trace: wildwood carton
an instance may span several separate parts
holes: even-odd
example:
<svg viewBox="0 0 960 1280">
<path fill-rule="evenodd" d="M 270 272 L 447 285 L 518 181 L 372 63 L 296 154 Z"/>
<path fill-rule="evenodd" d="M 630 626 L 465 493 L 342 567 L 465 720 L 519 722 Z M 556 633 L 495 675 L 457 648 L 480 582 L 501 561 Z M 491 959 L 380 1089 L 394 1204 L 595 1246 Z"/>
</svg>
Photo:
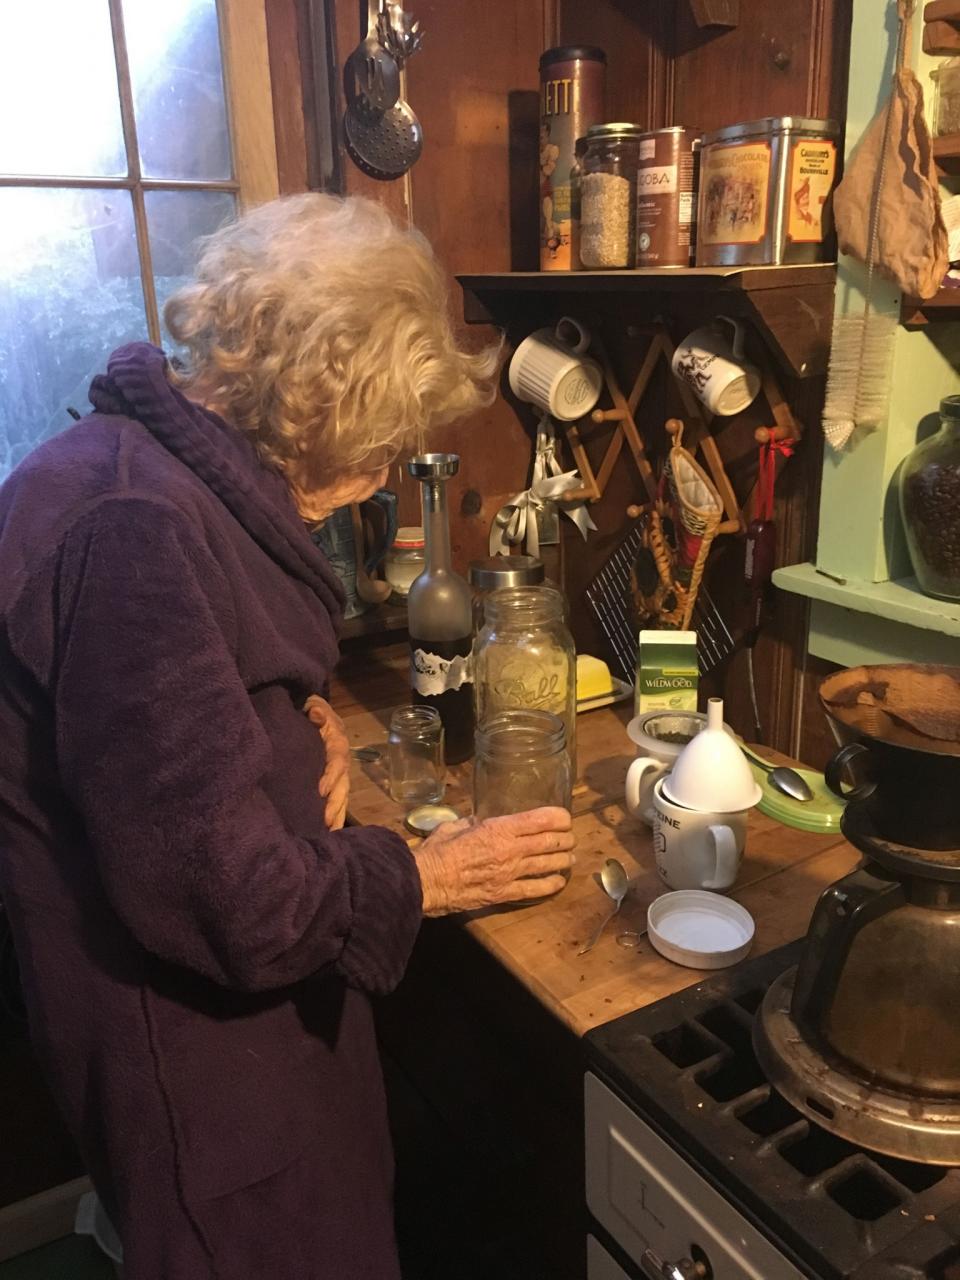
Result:
<svg viewBox="0 0 960 1280">
<path fill-rule="evenodd" d="M 648 631 L 640 631 L 635 692 L 635 715 L 653 710 L 676 711 L 697 711 L 697 704 L 699 670 L 695 631 Z"/>
</svg>

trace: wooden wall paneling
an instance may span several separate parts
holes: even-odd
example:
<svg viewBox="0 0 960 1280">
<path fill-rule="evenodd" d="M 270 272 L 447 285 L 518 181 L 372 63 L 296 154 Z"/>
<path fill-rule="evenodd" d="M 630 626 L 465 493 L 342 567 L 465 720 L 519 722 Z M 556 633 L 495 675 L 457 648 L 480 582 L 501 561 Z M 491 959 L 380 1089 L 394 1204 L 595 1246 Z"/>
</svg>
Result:
<svg viewBox="0 0 960 1280">
<path fill-rule="evenodd" d="M 302 57 L 301 40 L 301 21 L 296 0 L 272 0 L 265 9 L 276 144 L 279 191 L 281 195 L 306 191 L 310 188 L 306 135 L 304 77 L 309 68 Z"/>
<path fill-rule="evenodd" d="M 687 4 L 675 5 L 675 121 L 708 130 L 759 117 L 792 114 L 805 115 L 830 104 L 839 106 L 838 90 L 847 75 L 843 29 L 849 30 L 849 0 L 797 0 L 793 3 L 776 5 L 767 0 L 741 0 L 740 24 L 732 30 L 699 29 Z M 835 81 L 835 58 L 843 61 L 843 79 Z"/>
<path fill-rule="evenodd" d="M 557 0 L 558 26 L 557 43 L 596 45 L 607 53 L 606 116 L 608 120 L 630 121 L 646 128 L 655 128 L 671 123 L 671 46 L 673 0 L 645 0 L 641 5 L 625 0 Z"/>
</svg>

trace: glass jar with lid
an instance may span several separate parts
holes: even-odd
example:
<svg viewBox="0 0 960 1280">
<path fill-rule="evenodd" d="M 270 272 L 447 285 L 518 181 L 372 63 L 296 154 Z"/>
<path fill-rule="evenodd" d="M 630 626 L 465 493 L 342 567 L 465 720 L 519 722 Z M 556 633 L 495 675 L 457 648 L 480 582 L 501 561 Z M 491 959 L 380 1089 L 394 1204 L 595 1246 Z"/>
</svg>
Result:
<svg viewBox="0 0 960 1280">
<path fill-rule="evenodd" d="M 384 575 L 394 594 L 401 597 L 406 597 L 413 582 L 423 572 L 425 565 L 425 539 L 423 527 L 402 527 L 397 530 L 395 538 L 386 556 L 384 567 Z"/>
<path fill-rule="evenodd" d="M 580 260 L 583 267 L 589 269 L 632 268 L 635 264 L 636 192 L 642 130 L 636 124 L 612 123 L 592 127 L 587 131 L 585 151 L 581 160 L 580 195 L 581 216 L 580 235 Z"/>
<path fill-rule="evenodd" d="M 917 445 L 905 459 L 900 469 L 900 503 L 909 553 L 917 581 L 922 591 L 931 596 L 953 601 L 960 600 L 960 396 L 949 396 L 940 402 L 940 430 Z"/>
<path fill-rule="evenodd" d="M 527 811 L 541 806 L 571 807 L 572 773 L 566 743 L 565 727 L 560 717 L 540 710 L 512 709 L 496 715 L 477 728 L 474 774 L 474 813 L 480 819 Z"/>
<path fill-rule="evenodd" d="M 494 556 L 470 562 L 468 570 L 468 580 L 473 590 L 473 623 L 475 636 L 484 624 L 484 611 L 485 601 L 493 591 L 511 587 L 535 586 L 544 583 L 545 565 L 536 556 L 524 555 Z"/>
<path fill-rule="evenodd" d="M 576 773 L 576 657 L 573 639 L 564 621 L 564 597 L 557 588 L 541 585 L 496 590 L 486 598 L 484 623 L 475 640 L 473 658 L 477 723 L 481 727 L 497 715 L 510 710 L 539 710 L 557 715 L 564 724 L 573 777 Z"/>
</svg>

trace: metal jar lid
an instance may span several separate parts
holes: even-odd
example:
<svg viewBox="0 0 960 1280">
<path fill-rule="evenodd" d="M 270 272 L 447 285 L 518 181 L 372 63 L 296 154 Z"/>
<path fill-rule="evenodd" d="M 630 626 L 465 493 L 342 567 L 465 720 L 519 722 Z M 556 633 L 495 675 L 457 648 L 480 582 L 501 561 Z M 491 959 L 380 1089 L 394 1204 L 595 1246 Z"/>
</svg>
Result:
<svg viewBox="0 0 960 1280">
<path fill-rule="evenodd" d="M 551 48 L 547 50 L 540 56 L 539 65 L 541 70 L 551 64 L 576 60 L 591 61 L 606 63 L 606 53 L 598 47 L 590 46 L 571 45 Z"/>
<path fill-rule="evenodd" d="M 412 809 L 405 815 L 404 824 L 412 834 L 422 837 L 427 837 L 439 826 L 445 823 L 459 821 L 459 814 L 453 809 L 448 806 L 437 804 L 425 804 Z"/>
<path fill-rule="evenodd" d="M 653 130 L 649 130 L 645 132 L 644 136 L 655 136 L 663 134 L 683 134 L 692 133 L 699 136 L 700 130 L 687 126 L 669 126 Z"/>
<path fill-rule="evenodd" d="M 598 140 L 622 137 L 633 138 L 639 138 L 644 135 L 644 130 L 638 125 L 627 122 L 614 122 L 595 125 L 588 128 L 586 136 L 587 143 Z"/>
<path fill-rule="evenodd" d="M 839 136 L 839 126 L 834 120 L 791 116 L 767 117 L 750 121 L 737 123 L 703 134 L 703 145 L 742 140 L 754 137 L 769 137 L 776 134 L 787 132 L 822 135 L 835 138 Z"/>
<path fill-rule="evenodd" d="M 494 556 L 469 562 L 468 577 L 470 585 L 479 590 L 495 590 L 503 588 L 528 586 L 541 584 L 545 577 L 545 567 L 543 562 L 537 558 L 529 555 L 517 555 L 513 556 Z"/>
</svg>

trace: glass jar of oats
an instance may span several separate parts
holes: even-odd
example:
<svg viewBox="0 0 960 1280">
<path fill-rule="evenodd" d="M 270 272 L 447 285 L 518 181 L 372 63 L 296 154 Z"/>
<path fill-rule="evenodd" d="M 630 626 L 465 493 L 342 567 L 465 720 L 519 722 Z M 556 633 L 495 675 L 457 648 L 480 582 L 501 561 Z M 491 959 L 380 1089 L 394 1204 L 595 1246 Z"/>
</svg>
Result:
<svg viewBox="0 0 960 1280">
<path fill-rule="evenodd" d="M 636 188 L 642 130 L 636 125 L 625 123 L 611 123 L 592 127 L 587 131 L 585 148 L 581 163 L 580 195 L 581 213 L 580 238 L 580 260 L 583 267 L 589 269 L 632 268 L 635 264 Z"/>
</svg>

